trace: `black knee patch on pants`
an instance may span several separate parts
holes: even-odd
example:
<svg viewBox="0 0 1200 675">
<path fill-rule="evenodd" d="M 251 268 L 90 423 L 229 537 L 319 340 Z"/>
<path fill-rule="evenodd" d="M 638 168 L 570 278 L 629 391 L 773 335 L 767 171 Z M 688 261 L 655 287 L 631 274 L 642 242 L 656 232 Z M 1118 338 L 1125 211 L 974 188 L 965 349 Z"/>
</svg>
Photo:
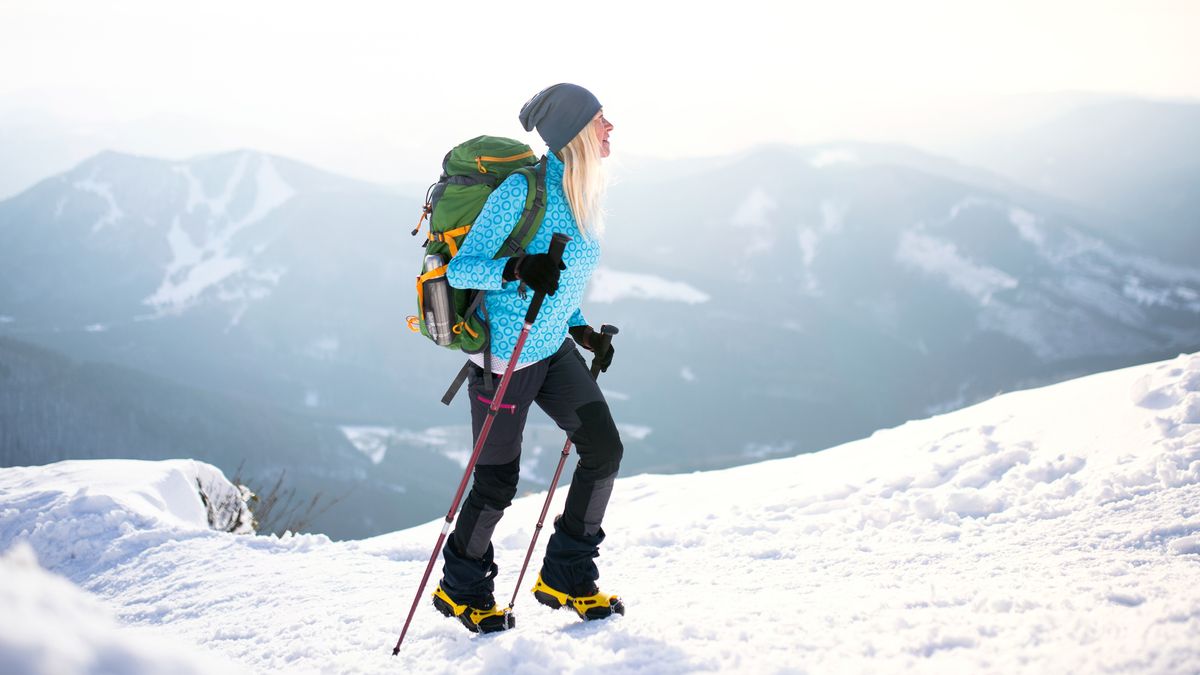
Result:
<svg viewBox="0 0 1200 675">
<path fill-rule="evenodd" d="M 504 511 L 510 504 L 516 493 L 519 476 L 519 459 L 500 465 L 476 465 L 474 472 L 474 482 L 459 514 L 454 533 L 460 551 L 465 557 L 478 559 L 482 557 L 489 546 L 493 532 Z"/>
<path fill-rule="evenodd" d="M 576 410 L 580 425 L 571 436 L 572 442 L 576 445 L 579 456 L 578 472 L 583 471 L 589 479 L 597 479 L 611 476 L 618 471 L 623 454 L 623 448 L 618 431 L 607 404 L 603 400 L 587 403 Z"/>
<path fill-rule="evenodd" d="M 578 450 L 579 459 L 566 500 L 563 516 L 557 526 L 561 531 L 577 537 L 593 537 L 599 532 L 623 453 L 623 447 L 615 424 L 605 401 L 596 401 L 580 407 L 577 411 L 581 425 L 571 437 Z"/>
</svg>

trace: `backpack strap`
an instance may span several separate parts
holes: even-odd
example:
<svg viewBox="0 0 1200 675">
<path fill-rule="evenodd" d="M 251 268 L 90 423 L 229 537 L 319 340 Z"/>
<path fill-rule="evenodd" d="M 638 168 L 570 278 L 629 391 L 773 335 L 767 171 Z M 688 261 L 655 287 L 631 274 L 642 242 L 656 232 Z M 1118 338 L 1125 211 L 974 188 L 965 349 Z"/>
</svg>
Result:
<svg viewBox="0 0 1200 675">
<path fill-rule="evenodd" d="M 525 208 L 518 224 L 500 248 L 495 257 L 512 257 L 524 253 L 526 247 L 536 234 L 545 213 L 545 177 L 547 160 L 544 156 L 534 167 L 526 167 L 513 172 L 525 175 L 529 183 Z"/>
<path fill-rule="evenodd" d="M 441 400 L 443 404 L 449 406 L 451 402 L 465 381 L 468 375 L 470 369 L 474 364 L 468 359 L 455 377 L 453 381 Z"/>
<path fill-rule="evenodd" d="M 526 247 L 536 234 L 544 217 L 546 197 L 545 177 L 547 160 L 544 156 L 534 167 L 526 167 L 513 172 L 523 174 L 529 183 L 525 207 L 517 225 L 496 253 L 495 258 L 510 257 L 524 254 Z M 459 372 L 442 398 L 444 404 L 449 405 L 467 378 L 470 366 L 474 365 L 469 359 Z M 489 340 L 484 346 L 484 362 L 483 375 L 485 390 L 489 391 L 493 388 L 492 357 Z M 488 321 L 486 306 L 482 301 L 485 292 L 478 292 L 463 316 L 468 317 L 475 312 L 477 307 L 482 309 L 484 322 Z"/>
</svg>

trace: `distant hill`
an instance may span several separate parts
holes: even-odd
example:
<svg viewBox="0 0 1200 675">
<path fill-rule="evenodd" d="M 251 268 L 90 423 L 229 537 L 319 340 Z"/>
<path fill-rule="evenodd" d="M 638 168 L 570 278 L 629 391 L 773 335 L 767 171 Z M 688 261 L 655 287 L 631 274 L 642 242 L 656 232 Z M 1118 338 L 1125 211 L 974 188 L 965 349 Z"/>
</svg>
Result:
<svg viewBox="0 0 1200 675">
<path fill-rule="evenodd" d="M 1041 192 L 1058 195 L 1114 217 L 1094 221 L 1109 233 L 1156 256 L 1200 268 L 1200 149 L 1200 102 L 1176 102 L 1120 99 L 1084 103 L 1026 129 L 996 135 L 962 151 L 961 158 L 971 164 L 986 167 Z"/>
<path fill-rule="evenodd" d="M 313 522 L 313 529 L 341 539 L 389 531 L 434 517 L 448 500 L 447 489 L 462 474 L 456 463 L 439 454 L 414 447 L 375 463 L 349 442 L 340 428 L 238 397 L 199 390 L 119 366 L 73 360 L 38 347 L 0 336 L 0 466 L 37 465 L 67 459 L 125 458 L 147 459 L 196 458 L 214 464 L 232 476 L 238 472 L 257 489 L 264 492 L 284 473 L 284 488 L 295 488 L 298 505 L 319 496 L 324 504 L 340 500 Z"/>
<path fill-rule="evenodd" d="M 682 471 L 738 464 L 828 447 L 880 428 L 1020 388 L 1200 348 L 1200 271 L 1155 260 L 1098 227 L 1079 206 L 1031 190 L 992 172 L 901 147 L 846 143 L 805 147 L 769 146 L 733 156 L 632 166 L 611 191 L 604 258 L 582 309 L 591 322 L 618 324 L 617 359 L 601 381 L 627 443 L 623 471 Z M 369 455 L 382 442 L 405 476 L 425 476 L 423 452 L 457 459 L 470 440 L 463 400 L 450 409 L 436 403 L 463 358 L 408 332 L 420 240 L 408 236 L 420 209 L 416 201 L 392 190 L 256 151 L 240 151 L 177 162 L 105 152 L 0 204 L 0 334 L 55 349 L 74 358 L 108 362 L 336 427 L 366 428 L 356 439 Z M 562 435 L 535 413 L 529 437 L 531 472 L 542 481 Z"/>
</svg>

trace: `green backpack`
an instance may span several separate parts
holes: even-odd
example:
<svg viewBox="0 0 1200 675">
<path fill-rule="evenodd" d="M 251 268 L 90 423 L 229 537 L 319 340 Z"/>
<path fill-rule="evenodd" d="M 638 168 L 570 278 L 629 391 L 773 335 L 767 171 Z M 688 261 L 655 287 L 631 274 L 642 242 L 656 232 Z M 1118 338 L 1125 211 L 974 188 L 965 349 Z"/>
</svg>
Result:
<svg viewBox="0 0 1200 675">
<path fill-rule="evenodd" d="M 529 146 L 513 139 L 489 136 L 479 136 L 453 147 L 444 157 L 442 175 L 428 190 L 420 219 L 412 234 L 416 236 L 425 220 L 429 218 L 429 231 L 424 243 L 423 263 L 416 284 L 419 314 L 408 317 L 408 325 L 413 332 L 419 332 L 442 346 L 472 354 L 483 353 L 490 357 L 490 331 L 483 302 L 484 291 L 450 288 L 453 336 L 438 343 L 426 322 L 427 302 L 425 290 L 443 281 L 449 261 L 456 255 L 492 191 L 514 172 L 523 174 L 530 184 L 524 210 L 512 233 L 495 254 L 494 259 L 521 255 L 537 233 L 545 214 L 545 160 L 539 161 Z M 445 263 L 428 270 L 425 264 L 431 255 L 440 256 Z"/>
</svg>

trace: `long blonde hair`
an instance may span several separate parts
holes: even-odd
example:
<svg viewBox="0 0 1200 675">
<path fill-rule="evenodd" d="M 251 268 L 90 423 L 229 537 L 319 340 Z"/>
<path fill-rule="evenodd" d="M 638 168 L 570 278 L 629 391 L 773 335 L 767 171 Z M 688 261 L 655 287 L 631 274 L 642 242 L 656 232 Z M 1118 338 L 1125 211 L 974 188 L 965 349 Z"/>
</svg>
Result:
<svg viewBox="0 0 1200 675">
<path fill-rule="evenodd" d="M 564 168 L 563 189 L 582 236 L 593 238 L 600 236 L 604 228 L 604 216 L 602 208 L 602 201 L 608 185 L 608 178 L 602 162 L 602 147 L 594 127 L 597 114 L 561 151 Z"/>
</svg>

